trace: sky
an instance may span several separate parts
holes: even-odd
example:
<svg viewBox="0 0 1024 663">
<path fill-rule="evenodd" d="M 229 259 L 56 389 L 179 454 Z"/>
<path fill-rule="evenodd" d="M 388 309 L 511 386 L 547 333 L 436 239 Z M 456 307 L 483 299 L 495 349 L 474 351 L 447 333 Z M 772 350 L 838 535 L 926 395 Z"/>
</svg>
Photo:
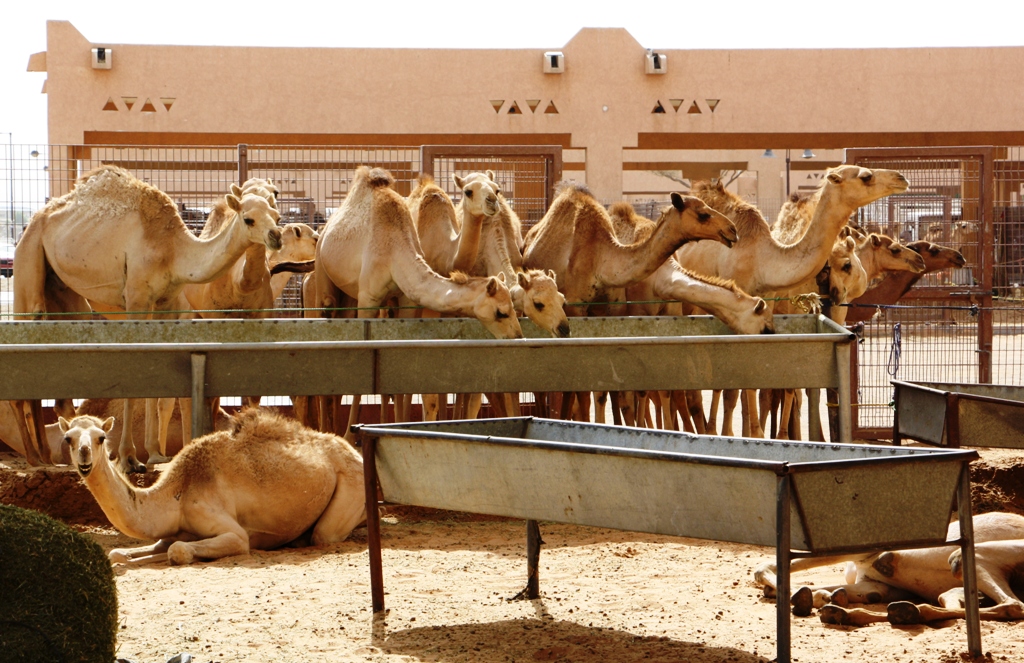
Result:
<svg viewBox="0 0 1024 663">
<path fill-rule="evenodd" d="M 2 11 L 0 49 L 0 143 L 41 144 L 46 142 L 46 96 L 40 93 L 46 74 L 25 72 L 30 54 L 46 50 L 46 20 L 69 20 L 92 43 L 307 47 L 512 48 L 558 49 L 583 27 L 625 27 L 643 46 L 656 49 L 845 48 L 1023 46 L 1020 0 L 973 0 L 958 7 L 933 2 L 890 0 L 883 2 L 808 0 L 740 0 L 696 3 L 688 0 L 666 0 L 662 2 L 545 0 L 406 1 L 265 2 L 260 0 L 238 2 L 181 0 L 173 3 L 145 3 L 124 1 L 10 0 Z"/>
</svg>

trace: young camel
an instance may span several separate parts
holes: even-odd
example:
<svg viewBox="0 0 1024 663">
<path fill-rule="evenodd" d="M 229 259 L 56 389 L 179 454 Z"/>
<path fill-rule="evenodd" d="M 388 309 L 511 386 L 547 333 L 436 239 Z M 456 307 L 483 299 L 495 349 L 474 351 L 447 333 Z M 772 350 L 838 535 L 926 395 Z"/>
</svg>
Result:
<svg viewBox="0 0 1024 663">
<path fill-rule="evenodd" d="M 790 566 L 791 572 L 846 562 L 846 584 L 812 590 L 808 587 L 800 587 L 792 596 L 793 612 L 799 616 L 808 616 L 813 608 L 818 608 L 821 620 L 826 623 L 859 626 L 886 621 L 895 624 L 913 624 L 965 617 L 961 550 L 958 545 L 927 548 L 869 553 L 842 554 L 825 557 L 795 559 Z M 1019 580 L 1024 572 L 1024 517 L 1013 513 L 995 512 L 974 516 L 973 521 L 977 584 L 980 592 L 997 604 L 980 610 L 983 620 L 1024 620 L 1024 604 L 1011 587 L 1011 583 Z M 776 569 L 774 563 L 768 562 L 755 569 L 754 580 L 765 588 L 765 595 L 773 595 L 776 588 Z M 883 603 L 889 603 L 887 612 L 877 612 L 861 608 L 847 608 L 851 604 Z M 949 524 L 948 540 L 959 539 L 959 522 Z M 924 598 L 929 604 L 914 604 L 909 599 Z"/>
<path fill-rule="evenodd" d="M 865 321 L 873 317 L 877 310 L 876 306 L 893 305 L 916 284 L 920 278 L 926 274 L 950 268 L 962 268 L 966 263 L 964 256 L 958 251 L 952 248 L 937 245 L 927 241 L 922 240 L 907 244 L 908 248 L 920 254 L 924 262 L 924 271 L 920 272 L 901 271 L 888 273 L 875 285 L 870 286 L 863 294 L 852 300 L 853 306 L 848 308 L 846 320 L 847 324 Z"/>
<path fill-rule="evenodd" d="M 263 410 L 249 409 L 240 414 L 233 428 L 197 439 L 174 458 L 151 488 L 135 489 L 109 461 L 105 441 L 114 426 L 114 418 L 101 419 L 87 415 L 58 421 L 74 467 L 112 524 L 123 533 L 136 538 L 156 540 L 154 544 L 138 548 L 112 550 L 109 555 L 112 562 L 168 561 L 172 564 L 190 564 L 195 558 L 212 559 L 248 553 L 249 549 L 273 549 L 297 540 L 312 527 L 312 545 L 323 545 L 343 541 L 365 517 L 362 459 L 350 445 L 336 436 L 307 429 L 295 421 Z"/>
<path fill-rule="evenodd" d="M 850 216 L 857 208 L 886 196 L 905 191 L 909 185 L 906 179 L 897 171 L 845 165 L 828 170 L 818 194 L 819 200 L 805 232 L 792 244 L 781 244 L 774 238 L 766 221 L 756 208 L 725 189 L 721 183 L 698 182 L 694 184 L 693 194 L 735 222 L 740 234 L 740 241 L 728 253 L 711 243 L 698 243 L 682 247 L 675 255 L 681 266 L 697 272 L 732 279 L 744 290 L 754 296 L 771 297 L 779 290 L 793 286 L 815 276 L 826 263 L 835 241 Z M 755 414 L 749 418 L 752 436 L 763 435 Z M 756 400 L 751 393 L 744 400 L 750 413 L 755 410 Z M 727 412 L 722 433 L 731 434 L 731 413 Z"/>
<path fill-rule="evenodd" d="M 275 250 L 280 248 L 279 214 L 260 195 L 227 196 L 230 217 L 219 234 L 208 239 L 197 239 L 183 223 L 172 200 L 163 192 L 116 166 L 101 166 L 80 178 L 71 192 L 53 200 L 33 216 L 16 248 L 15 312 L 47 317 L 47 282 L 50 273 L 81 298 L 115 310 L 139 312 L 146 318 L 163 317 L 180 305 L 181 291 L 186 284 L 208 282 L 224 274 L 251 245 L 256 244 Z M 124 435 L 119 450 L 119 465 L 125 472 L 144 472 L 146 467 L 136 460 L 131 435 Z M 132 399 L 125 399 L 125 420 L 132 421 Z"/>
</svg>

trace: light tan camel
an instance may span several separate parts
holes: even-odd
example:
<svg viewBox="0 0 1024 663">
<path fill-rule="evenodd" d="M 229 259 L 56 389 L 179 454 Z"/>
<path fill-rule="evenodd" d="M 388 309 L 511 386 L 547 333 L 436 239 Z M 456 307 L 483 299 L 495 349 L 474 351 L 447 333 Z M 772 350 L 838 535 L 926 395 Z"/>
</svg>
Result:
<svg viewBox="0 0 1024 663">
<path fill-rule="evenodd" d="M 544 216 L 529 232 L 525 240 L 524 266 L 531 269 L 551 270 L 568 303 L 567 308 L 570 315 L 584 315 L 585 307 L 578 304 L 598 301 L 609 289 L 621 288 L 640 281 L 662 266 L 677 248 L 686 243 L 702 243 L 693 240 L 712 239 L 728 247 L 738 240 L 736 228 L 731 221 L 696 198 L 675 193 L 671 195 L 672 204 L 662 212 L 654 230 L 646 240 L 624 246 L 617 238 L 608 213 L 583 185 L 569 182 L 562 184 L 550 208 Z"/>
<path fill-rule="evenodd" d="M 153 318 L 180 305 L 180 294 L 185 284 L 208 282 L 225 273 L 252 243 L 274 249 L 280 248 L 279 214 L 259 195 L 227 196 L 230 217 L 221 233 L 207 240 L 197 239 L 183 223 L 172 200 L 165 193 L 115 166 L 101 166 L 80 178 L 71 192 L 51 201 L 32 217 L 16 249 L 15 312 L 36 314 L 42 319 L 48 310 L 46 282 L 50 271 L 75 294 L 105 306 Z M 125 435 L 119 450 L 119 463 L 124 471 L 146 471 L 134 456 L 131 435 Z M 132 420 L 132 399 L 126 399 L 125 420 Z"/>
<path fill-rule="evenodd" d="M 925 265 L 924 271 L 919 273 L 906 271 L 886 273 L 880 282 L 871 286 L 860 296 L 854 299 L 847 313 L 846 324 L 865 321 L 874 316 L 877 311 L 875 307 L 895 304 L 925 274 L 950 268 L 961 268 L 967 263 L 964 257 L 959 251 L 952 248 L 940 246 L 927 241 L 912 242 L 906 246 L 921 255 Z"/>
<path fill-rule="evenodd" d="M 295 272 L 285 271 L 275 271 L 276 266 L 286 263 L 299 263 L 315 260 L 316 244 L 319 238 L 319 233 L 306 223 L 288 223 L 282 227 L 282 249 L 268 253 L 268 261 L 271 271 L 271 288 L 275 303 L 282 293 Z"/>
<path fill-rule="evenodd" d="M 469 186 L 453 175 L 456 184 L 461 187 L 465 186 L 461 217 L 457 214 L 455 206 L 446 192 L 428 175 L 421 175 L 417 184 L 406 200 L 414 223 L 424 259 L 432 269 L 445 277 L 455 271 L 469 273 L 476 263 L 480 246 L 483 219 L 496 213 L 496 187 L 488 186 L 490 182 L 475 182 L 475 186 Z"/>
<path fill-rule="evenodd" d="M 362 463 L 359 454 L 340 437 L 306 429 L 296 421 L 263 410 L 253 409 L 241 413 L 232 429 L 201 437 L 178 454 L 151 488 L 136 489 L 109 463 L 105 440 L 113 428 L 115 419 L 84 416 L 58 422 L 70 451 L 72 463 L 112 524 L 120 531 L 135 538 L 157 540 L 153 545 L 130 549 L 116 549 L 108 553 L 112 562 L 168 560 L 172 564 L 190 564 L 195 558 L 212 559 L 248 553 L 251 548 L 272 549 L 297 540 L 311 527 L 313 546 L 343 541 L 365 517 Z"/>
<path fill-rule="evenodd" d="M 846 562 L 846 584 L 812 590 L 802 586 L 792 597 L 794 615 L 805 616 L 818 607 L 821 620 L 826 623 L 859 626 L 886 621 L 895 624 L 909 624 L 964 618 L 963 570 L 960 546 L 939 547 L 869 553 L 844 554 L 792 560 L 791 572 Z M 1002 511 L 975 516 L 973 520 L 977 583 L 979 591 L 994 602 L 996 606 L 981 608 L 981 618 L 989 620 L 1024 620 L 1024 604 L 1010 586 L 1024 571 L 1024 517 Z M 777 588 L 775 563 L 765 563 L 755 570 L 755 582 L 763 586 L 768 596 Z M 851 604 L 879 603 L 889 603 L 887 612 L 876 612 L 860 608 L 846 608 Z M 959 538 L 959 522 L 952 522 L 948 530 L 948 540 Z M 929 604 L 915 604 L 909 601 L 915 598 L 925 599 Z"/>
</svg>

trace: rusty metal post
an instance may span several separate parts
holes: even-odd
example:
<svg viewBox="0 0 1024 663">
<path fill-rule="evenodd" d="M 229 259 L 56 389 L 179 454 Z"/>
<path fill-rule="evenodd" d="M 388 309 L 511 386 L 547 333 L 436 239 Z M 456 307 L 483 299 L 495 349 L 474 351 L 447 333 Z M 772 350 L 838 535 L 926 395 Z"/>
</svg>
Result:
<svg viewBox="0 0 1024 663">
<path fill-rule="evenodd" d="M 777 486 L 776 530 L 777 541 L 776 546 L 776 576 L 777 580 L 776 597 L 777 641 L 777 663 L 790 663 L 791 637 L 790 604 L 790 567 L 791 553 L 790 546 L 791 534 L 790 511 L 790 475 L 778 475 Z"/>
<path fill-rule="evenodd" d="M 380 529 L 380 520 L 377 496 L 377 476 L 375 455 L 377 439 L 371 436 L 363 436 L 357 428 L 355 434 L 360 441 L 363 453 L 363 464 L 368 547 L 371 584 L 372 612 L 377 613 L 385 609 L 384 599 Z"/>
<path fill-rule="evenodd" d="M 539 530 L 539 526 L 536 520 L 526 520 L 527 542 L 527 568 L 528 574 L 526 590 L 526 598 L 531 600 L 539 598 L 539 578 L 538 574 L 540 550 L 542 542 Z"/>
<path fill-rule="evenodd" d="M 982 651 L 980 628 L 980 615 L 974 551 L 974 537 L 971 502 L 970 479 L 970 462 L 963 462 L 958 490 L 958 513 L 959 517 L 964 597 L 969 652 L 974 657 L 981 657 Z"/>
<path fill-rule="evenodd" d="M 238 181 L 240 186 L 243 183 L 249 178 L 248 173 L 248 148 L 247 144 L 238 144 L 237 148 L 238 160 Z"/>
</svg>

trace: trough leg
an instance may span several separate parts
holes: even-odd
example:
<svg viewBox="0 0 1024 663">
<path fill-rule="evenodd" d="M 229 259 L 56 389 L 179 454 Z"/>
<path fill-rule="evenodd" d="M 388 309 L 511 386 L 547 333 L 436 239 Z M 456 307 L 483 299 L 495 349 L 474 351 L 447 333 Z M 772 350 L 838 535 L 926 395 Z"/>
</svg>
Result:
<svg viewBox="0 0 1024 663">
<path fill-rule="evenodd" d="M 203 436 L 209 431 L 206 419 L 206 413 L 209 409 L 205 407 L 205 377 L 206 355 L 199 353 L 191 354 L 192 384 L 191 394 L 192 402 L 192 435 L 193 439 Z"/>
<path fill-rule="evenodd" d="M 971 500 L 969 464 L 966 462 L 962 464 L 960 480 L 958 488 L 958 510 L 960 527 L 963 568 L 964 598 L 967 628 L 968 648 L 972 657 L 980 657 L 982 653 L 980 630 L 980 619 L 974 550 L 974 539 Z"/>
<path fill-rule="evenodd" d="M 526 520 L 527 546 L 527 586 L 509 600 L 531 600 L 539 598 L 539 579 L 538 575 L 540 548 L 543 543 L 540 533 L 538 522 L 534 520 Z"/>
<path fill-rule="evenodd" d="M 360 435 L 363 454 L 363 465 L 368 547 L 371 584 L 372 612 L 377 613 L 385 609 L 384 601 L 380 530 L 380 519 L 377 501 L 377 475 L 375 459 L 376 438 Z"/>
<path fill-rule="evenodd" d="M 776 604 L 777 616 L 777 663 L 790 663 L 791 637 L 790 602 L 787 598 L 791 596 L 790 579 L 790 542 L 791 538 L 790 515 L 790 476 L 784 475 L 777 478 L 777 509 L 776 518 L 777 540 L 776 560 L 777 578 Z"/>
</svg>

